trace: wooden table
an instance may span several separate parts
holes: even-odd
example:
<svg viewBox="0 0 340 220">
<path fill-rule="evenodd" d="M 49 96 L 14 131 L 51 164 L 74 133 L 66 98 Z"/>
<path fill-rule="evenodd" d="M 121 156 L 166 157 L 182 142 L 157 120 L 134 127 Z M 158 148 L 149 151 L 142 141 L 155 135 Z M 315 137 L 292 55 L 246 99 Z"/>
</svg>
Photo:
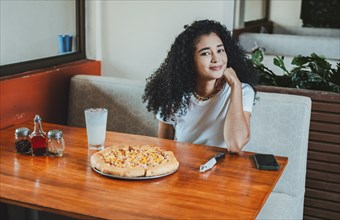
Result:
<svg viewBox="0 0 340 220">
<path fill-rule="evenodd" d="M 87 150 L 86 129 L 43 123 L 43 130 L 59 129 L 63 131 L 66 144 L 65 155 L 59 158 L 55 158 L 44 156 L 35 157 L 28 155 L 16 154 L 14 146 L 14 130 L 19 127 L 27 127 L 33 130 L 33 123 L 28 122 L 1 130 L 0 155 L 0 182 L 0 201 L 3 202 L 78 218 L 133 219 L 226 219 L 234 218 L 245 219 L 255 219 L 285 168 L 289 159 L 285 157 L 276 157 L 281 167 L 279 171 L 261 171 L 256 169 L 252 160 L 252 153 L 246 152 L 243 156 L 235 155 L 228 155 L 211 170 L 204 173 L 199 173 L 199 166 L 216 154 L 223 151 L 223 149 L 142 136 L 111 132 L 107 132 L 106 146 L 118 143 L 158 145 L 165 149 L 172 150 L 180 163 L 178 171 L 170 176 L 149 180 L 120 180 L 103 176 L 92 170 L 89 163 L 89 158 L 93 152 Z"/>
</svg>

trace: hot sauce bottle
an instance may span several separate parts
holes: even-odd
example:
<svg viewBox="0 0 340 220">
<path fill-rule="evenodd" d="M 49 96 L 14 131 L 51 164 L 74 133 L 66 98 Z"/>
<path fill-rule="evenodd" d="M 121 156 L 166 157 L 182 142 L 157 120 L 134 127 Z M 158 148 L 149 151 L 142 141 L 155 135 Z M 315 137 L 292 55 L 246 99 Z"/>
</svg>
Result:
<svg viewBox="0 0 340 220">
<path fill-rule="evenodd" d="M 39 156 L 46 155 L 46 133 L 43 131 L 41 123 L 41 117 L 38 115 L 36 115 L 34 119 L 34 130 L 31 134 L 30 136 L 31 140 L 32 154 L 34 156 Z"/>
</svg>

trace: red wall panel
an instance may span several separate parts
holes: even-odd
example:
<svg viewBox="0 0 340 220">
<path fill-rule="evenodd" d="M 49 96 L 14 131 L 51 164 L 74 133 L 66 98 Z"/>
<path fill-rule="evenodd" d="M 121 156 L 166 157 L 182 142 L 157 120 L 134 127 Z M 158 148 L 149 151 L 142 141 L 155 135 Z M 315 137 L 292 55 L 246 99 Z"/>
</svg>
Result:
<svg viewBox="0 0 340 220">
<path fill-rule="evenodd" d="M 45 122 L 48 122 L 62 124 L 66 124 L 67 120 L 68 104 L 69 86 L 70 78 L 75 75 L 79 74 L 94 75 L 101 75 L 101 68 L 100 61 L 83 60 L 62 65 L 47 69 L 43 69 L 24 73 L 10 77 L 2 77 L 0 83 L 0 104 L 1 102 L 0 110 L 1 114 L 0 119 L 0 129 L 29 120 L 33 120 L 35 114 L 39 114 Z"/>
</svg>

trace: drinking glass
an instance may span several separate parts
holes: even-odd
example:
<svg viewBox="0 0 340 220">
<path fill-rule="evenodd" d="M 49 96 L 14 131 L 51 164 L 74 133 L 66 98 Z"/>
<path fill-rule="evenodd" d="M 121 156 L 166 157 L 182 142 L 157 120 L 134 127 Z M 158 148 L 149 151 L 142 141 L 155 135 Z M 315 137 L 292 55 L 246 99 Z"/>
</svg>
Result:
<svg viewBox="0 0 340 220">
<path fill-rule="evenodd" d="M 85 118 L 87 135 L 88 143 L 88 148 L 91 150 L 100 150 L 104 149 L 105 138 L 106 134 L 107 118 L 108 113 L 107 109 L 103 108 L 89 108 L 84 111 L 85 113 Z"/>
</svg>

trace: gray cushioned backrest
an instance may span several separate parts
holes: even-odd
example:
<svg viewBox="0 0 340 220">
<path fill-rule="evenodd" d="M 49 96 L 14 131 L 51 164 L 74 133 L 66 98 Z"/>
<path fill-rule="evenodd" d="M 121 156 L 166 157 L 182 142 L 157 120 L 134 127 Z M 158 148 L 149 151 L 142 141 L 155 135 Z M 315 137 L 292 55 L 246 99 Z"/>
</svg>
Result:
<svg viewBox="0 0 340 220">
<path fill-rule="evenodd" d="M 156 136 L 157 134 L 158 120 L 154 117 L 152 113 L 147 112 L 146 106 L 142 101 L 142 96 L 144 91 L 145 83 L 141 81 L 137 81 L 126 79 L 101 76 L 97 76 L 77 75 L 72 78 L 70 84 L 69 106 L 68 117 L 68 125 L 80 127 L 85 127 L 84 109 L 89 108 L 96 108 L 100 107 L 108 109 L 108 115 L 107 130 L 125 133 L 140 134 L 150 136 Z"/>
<path fill-rule="evenodd" d="M 259 47 L 265 48 L 265 53 L 270 54 L 288 56 L 296 56 L 298 55 L 309 56 L 314 53 L 325 56 L 326 59 L 331 59 L 340 60 L 340 41 L 338 37 L 331 37 L 309 36 L 278 34 L 247 33 L 244 33 L 239 36 L 239 40 L 240 44 L 247 52 L 251 52 L 253 47 L 254 47 L 255 41 Z"/>
<path fill-rule="evenodd" d="M 288 164 L 285 171 L 281 177 L 274 190 L 276 192 L 283 192 L 294 196 L 304 194 L 305 186 L 306 168 L 309 130 L 311 110 L 311 99 L 308 97 L 292 95 L 271 93 L 258 92 L 251 118 L 251 139 L 244 149 L 245 151 L 249 151 L 261 153 L 270 153 L 275 155 L 288 157 Z"/>
</svg>

